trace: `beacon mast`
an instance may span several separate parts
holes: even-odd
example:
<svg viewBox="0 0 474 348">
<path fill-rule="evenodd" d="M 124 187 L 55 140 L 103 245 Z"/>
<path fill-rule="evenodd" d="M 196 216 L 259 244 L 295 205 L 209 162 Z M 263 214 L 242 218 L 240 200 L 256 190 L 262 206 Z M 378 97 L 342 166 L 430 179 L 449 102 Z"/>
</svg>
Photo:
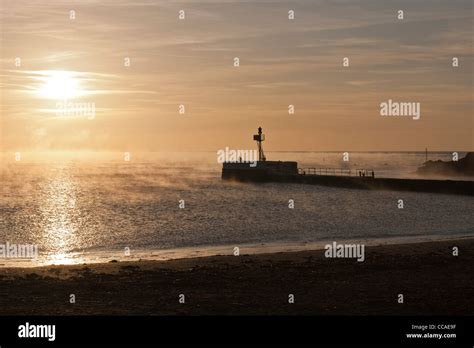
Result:
<svg viewBox="0 0 474 348">
<path fill-rule="evenodd" d="M 253 136 L 253 140 L 257 141 L 258 145 L 258 161 L 266 161 L 266 158 L 263 151 L 262 143 L 265 139 L 265 135 L 263 134 L 262 133 L 262 127 L 259 127 L 258 130 L 258 134 L 256 134 Z"/>
</svg>

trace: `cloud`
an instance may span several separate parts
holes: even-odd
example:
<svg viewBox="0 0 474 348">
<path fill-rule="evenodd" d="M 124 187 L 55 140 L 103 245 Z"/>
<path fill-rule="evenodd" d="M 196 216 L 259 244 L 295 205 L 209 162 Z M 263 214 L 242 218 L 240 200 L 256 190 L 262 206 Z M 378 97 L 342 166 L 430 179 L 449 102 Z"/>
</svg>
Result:
<svg viewBox="0 0 474 348">
<path fill-rule="evenodd" d="M 467 0 L 437 1 L 322 0 L 306 1 L 202 1 L 90 0 L 84 1 L 52 0 L 47 3 L 29 0 L 4 0 L 0 6 L 0 15 L 3 44 L 0 59 L 0 91 L 3 97 L 1 108 L 3 121 L 10 125 L 19 120 L 47 123 L 47 112 L 55 106 L 35 97 L 35 91 L 50 71 L 62 70 L 71 72 L 84 88 L 81 97 L 96 103 L 102 130 L 108 128 L 119 139 L 133 128 L 136 143 L 151 138 L 164 128 L 173 140 L 183 128 L 189 127 L 188 147 L 195 148 L 202 142 L 220 142 L 262 118 L 286 128 L 289 135 L 297 126 L 309 132 L 325 132 L 317 124 L 326 126 L 333 131 L 341 127 L 341 119 L 353 111 L 353 119 L 360 120 L 361 139 L 370 139 L 374 134 L 365 130 L 374 128 L 370 113 L 377 101 L 388 96 L 412 96 L 423 100 L 426 109 L 434 110 L 431 119 L 425 120 L 424 138 L 428 142 L 430 129 L 443 126 L 454 135 L 458 125 L 450 125 L 448 110 L 455 103 L 459 124 L 469 121 L 469 107 L 472 103 L 472 2 Z M 298 116 L 290 120 L 282 117 L 289 103 L 297 104 Z M 193 116 L 186 119 L 177 117 L 176 108 L 182 102 Z M 201 140 L 206 127 L 212 127 L 218 135 Z M 460 67 L 454 70 L 450 63 L 453 56 L 460 57 Z M 163 135 L 158 146 L 172 146 L 172 142 Z M 340 136 L 334 138 L 333 145 L 347 140 L 342 129 Z M 398 9 L 406 11 L 402 22 L 395 17 Z M 241 66 L 235 69 L 232 64 L 234 56 L 240 58 Z M 342 57 L 350 58 L 350 67 L 342 68 Z M 9 131 L 18 135 L 22 128 L 21 122 Z M 288 9 L 295 10 L 295 20 L 288 20 Z M 185 9 L 186 20 L 178 20 L 178 12 Z M 14 67 L 15 56 L 22 59 L 22 67 Z M 131 58 L 131 67 L 124 67 L 124 57 Z M 69 10 L 76 10 L 76 19 L 69 19 Z M 49 130 L 43 139 L 54 137 L 55 131 Z M 74 131 L 79 131 L 90 124 L 80 124 Z M 40 124 L 40 129 L 49 129 L 45 124 Z"/>
</svg>

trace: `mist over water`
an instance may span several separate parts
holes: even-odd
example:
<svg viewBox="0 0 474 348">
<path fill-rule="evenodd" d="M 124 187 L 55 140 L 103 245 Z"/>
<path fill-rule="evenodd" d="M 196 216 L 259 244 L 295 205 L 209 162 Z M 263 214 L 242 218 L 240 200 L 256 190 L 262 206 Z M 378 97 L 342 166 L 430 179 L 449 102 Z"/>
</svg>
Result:
<svg viewBox="0 0 474 348">
<path fill-rule="evenodd" d="M 220 181 L 221 167 L 217 162 L 215 153 L 133 154 L 129 162 L 124 161 L 122 153 L 75 158 L 51 157 L 45 160 L 24 154 L 20 162 L 2 159 L 2 198 L 0 202 L 0 243 L 37 244 L 41 262 L 52 263 L 80 262 L 83 253 L 118 259 L 123 258 L 125 247 L 130 247 L 132 255 L 135 251 L 154 253 L 170 249 L 229 246 L 229 255 L 234 246 L 280 244 L 305 243 L 339 240 L 369 240 L 375 238 L 433 237 L 437 236 L 474 235 L 472 217 L 473 197 L 406 192 L 368 191 L 295 184 L 245 184 Z M 415 177 L 414 171 L 425 161 L 425 153 L 351 153 L 349 164 L 342 162 L 341 153 L 296 153 L 282 152 L 266 154 L 268 159 L 297 160 L 301 167 L 314 167 L 375 169 L 376 176 L 399 177 Z M 430 159 L 450 159 L 450 153 L 430 154 Z M 401 198 L 404 202 L 404 209 L 398 209 L 397 202 Z M 294 199 L 295 209 L 289 209 L 287 202 Z M 179 200 L 184 200 L 185 208 L 179 209 Z M 1 259 L 0 264 L 8 264 L 9 260 Z"/>
</svg>

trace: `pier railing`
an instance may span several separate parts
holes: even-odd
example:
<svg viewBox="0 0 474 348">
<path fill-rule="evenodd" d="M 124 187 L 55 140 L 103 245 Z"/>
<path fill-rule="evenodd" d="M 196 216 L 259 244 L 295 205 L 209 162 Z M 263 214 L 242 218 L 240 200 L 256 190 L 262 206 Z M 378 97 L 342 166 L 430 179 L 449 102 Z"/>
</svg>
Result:
<svg viewBox="0 0 474 348">
<path fill-rule="evenodd" d="M 314 175 L 337 176 L 351 176 L 370 177 L 374 178 L 375 176 L 374 170 L 362 169 L 356 169 L 334 168 L 298 168 L 298 173 L 301 175 Z"/>
</svg>

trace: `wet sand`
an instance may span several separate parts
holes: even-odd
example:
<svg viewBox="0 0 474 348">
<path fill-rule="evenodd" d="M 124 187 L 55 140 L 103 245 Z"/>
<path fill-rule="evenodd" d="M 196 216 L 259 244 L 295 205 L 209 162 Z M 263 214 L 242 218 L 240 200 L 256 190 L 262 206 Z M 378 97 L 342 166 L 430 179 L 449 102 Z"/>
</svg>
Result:
<svg viewBox="0 0 474 348">
<path fill-rule="evenodd" d="M 113 262 L 102 264 L 24 268 L 0 268 L 0 315 L 89 315 L 98 314 L 123 315 L 312 315 L 474 315 L 474 239 L 366 247 L 364 263 L 353 259 L 329 259 L 324 257 L 324 250 L 320 250 L 237 256 L 219 256 L 163 261 Z M 459 247 L 459 256 L 452 256 L 453 245 Z M 397 303 L 398 294 L 404 294 L 404 304 Z M 185 294 L 185 303 L 179 303 L 179 294 Z M 288 294 L 294 294 L 294 303 L 288 303 Z M 75 304 L 70 303 L 70 294 L 75 294 Z"/>
</svg>

